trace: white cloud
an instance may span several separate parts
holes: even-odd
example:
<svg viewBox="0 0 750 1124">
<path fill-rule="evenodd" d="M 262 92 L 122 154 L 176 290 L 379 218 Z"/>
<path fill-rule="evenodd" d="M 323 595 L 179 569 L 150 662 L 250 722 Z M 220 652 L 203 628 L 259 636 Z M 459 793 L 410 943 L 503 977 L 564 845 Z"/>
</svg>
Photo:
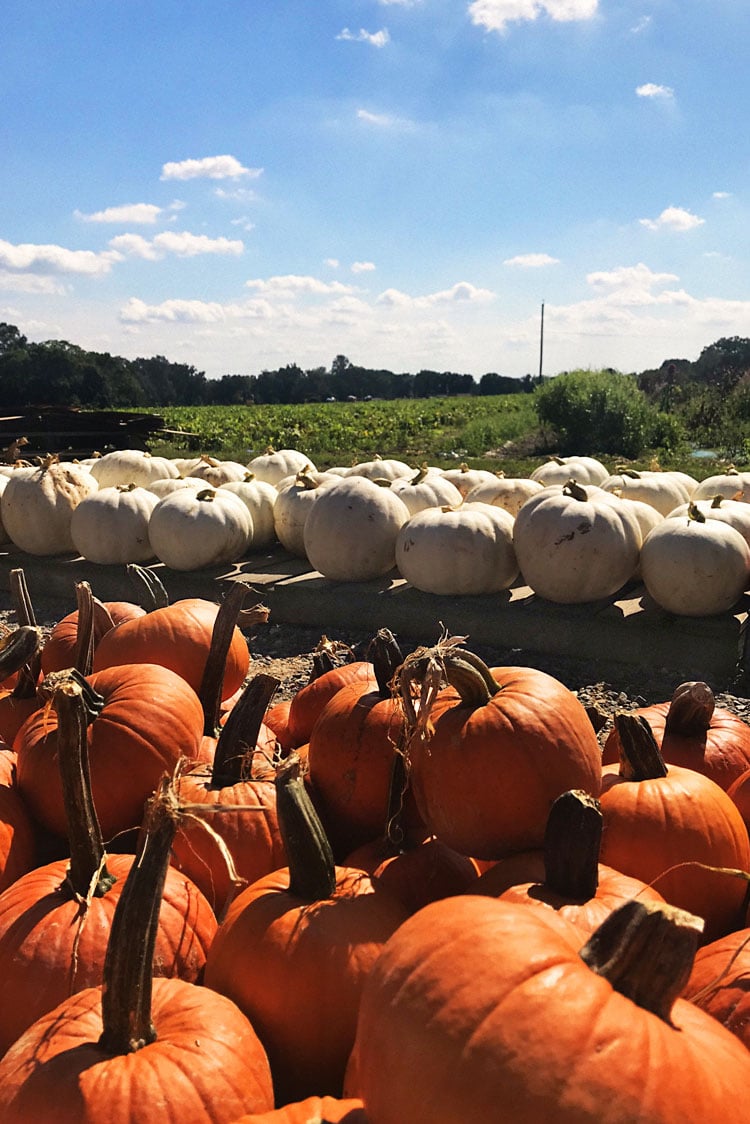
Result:
<svg viewBox="0 0 750 1124">
<path fill-rule="evenodd" d="M 231 225 L 238 226 L 246 232 L 250 232 L 255 229 L 255 223 L 247 216 L 241 216 L 231 221 Z"/>
<path fill-rule="evenodd" d="M 13 273 L 0 269 L 0 291 L 34 294 L 54 294 L 59 295 L 65 292 L 65 285 L 51 277 L 32 274 Z"/>
<path fill-rule="evenodd" d="M 656 273 L 643 263 L 639 263 L 635 266 L 619 267 L 613 270 L 592 272 L 586 276 L 587 283 L 593 288 L 633 298 L 633 303 L 640 303 L 644 294 L 650 294 L 653 288 L 663 286 L 679 279 L 677 275 L 670 273 Z"/>
<path fill-rule="evenodd" d="M 468 13 L 472 23 L 489 31 L 504 32 L 509 22 L 534 21 L 541 15 L 546 15 L 556 22 L 565 22 L 592 19 L 597 13 L 599 0 L 474 0 L 469 4 Z"/>
<path fill-rule="evenodd" d="M 179 257 L 192 257 L 203 254 L 217 254 L 240 255 L 244 250 L 244 243 L 240 240 L 232 240 L 222 237 L 212 239 L 204 235 L 197 235 L 187 232 L 165 231 L 148 240 L 137 234 L 124 234 L 110 240 L 109 245 L 122 254 L 133 257 L 140 257 L 146 260 L 159 260 L 169 254 L 173 254 Z"/>
<path fill-rule="evenodd" d="M 256 178 L 262 174 L 263 168 L 246 168 L 234 157 L 230 155 L 215 156 L 196 159 L 188 159 L 178 162 L 166 162 L 162 168 L 161 180 L 187 180 L 197 178 L 222 179 L 232 179 L 247 176 Z"/>
<path fill-rule="evenodd" d="M 329 267 L 335 269 L 339 268 L 341 262 L 337 259 L 332 257 L 330 258 L 324 259 L 324 264 Z"/>
<path fill-rule="evenodd" d="M 292 297 L 301 294 L 318 296 L 334 294 L 347 294 L 357 291 L 351 287 L 337 281 L 327 282 L 311 276 L 287 275 L 281 275 L 263 279 L 252 279 L 244 283 L 247 287 L 270 296 Z"/>
<path fill-rule="evenodd" d="M 637 35 L 646 30 L 652 24 L 652 17 L 649 15 L 643 15 L 630 30 L 631 34 Z"/>
<path fill-rule="evenodd" d="M 266 319 L 272 315 L 271 307 L 265 301 L 252 301 L 223 305 L 218 302 L 208 302 L 197 300 L 169 299 L 157 305 L 149 305 L 137 298 L 131 298 L 120 310 L 120 321 L 131 324 L 160 322 L 173 323 L 223 323 L 229 320 Z"/>
<path fill-rule="evenodd" d="M 220 187 L 214 188 L 214 194 L 217 198 L 228 201 L 246 203 L 254 201 L 258 198 L 257 193 L 253 190 L 249 188 L 240 187 L 230 190 Z"/>
<path fill-rule="evenodd" d="M 642 98 L 670 100 L 674 98 L 674 91 L 671 87 L 654 83 L 646 83 L 636 87 L 635 92 L 637 96 Z"/>
<path fill-rule="evenodd" d="M 716 191 L 712 193 L 712 198 L 719 200 L 730 198 L 732 193 L 725 191 Z"/>
<path fill-rule="evenodd" d="M 678 232 L 686 232 L 704 224 L 705 220 L 683 208 L 671 206 L 663 210 L 656 220 L 643 218 L 639 220 L 641 224 L 651 230 L 655 231 L 666 228 Z"/>
<path fill-rule="evenodd" d="M 422 296 L 414 297 L 392 288 L 384 291 L 377 297 L 377 303 L 395 308 L 426 308 L 438 305 L 448 305 L 463 302 L 486 302 L 494 299 L 495 294 L 489 290 L 479 288 L 468 282 L 458 282 L 449 289 Z"/>
<path fill-rule="evenodd" d="M 102 275 L 110 271 L 113 263 L 121 259 L 119 254 L 110 252 L 96 253 L 92 251 L 72 250 L 56 245 L 36 244 L 12 244 L 0 238 L 0 268 L 11 271 L 50 274 L 59 274 Z"/>
<path fill-rule="evenodd" d="M 503 264 L 507 266 L 515 266 L 525 268 L 539 268 L 559 263 L 560 260 L 545 253 L 527 253 L 529 254 L 518 255 L 504 260 Z"/>
<path fill-rule="evenodd" d="M 370 261 L 354 261 L 351 266 L 351 272 L 356 274 L 366 272 L 374 271 L 376 267 L 374 263 Z"/>
<path fill-rule="evenodd" d="M 339 40 L 355 42 L 366 42 L 377 48 L 381 48 L 385 46 L 390 42 L 390 38 L 388 30 L 384 28 L 376 32 L 371 33 L 362 28 L 356 33 L 345 27 L 335 38 Z"/>
<path fill-rule="evenodd" d="M 109 207 L 103 210 L 87 214 L 76 210 L 75 217 L 86 222 L 101 223 L 113 223 L 154 224 L 165 209 L 156 205 L 143 203 L 133 204 Z"/>
<path fill-rule="evenodd" d="M 366 124 L 381 128 L 389 128 L 409 131 L 414 128 L 414 124 L 407 119 L 387 114 L 374 113 L 365 109 L 361 108 L 357 110 L 357 118 Z"/>
</svg>

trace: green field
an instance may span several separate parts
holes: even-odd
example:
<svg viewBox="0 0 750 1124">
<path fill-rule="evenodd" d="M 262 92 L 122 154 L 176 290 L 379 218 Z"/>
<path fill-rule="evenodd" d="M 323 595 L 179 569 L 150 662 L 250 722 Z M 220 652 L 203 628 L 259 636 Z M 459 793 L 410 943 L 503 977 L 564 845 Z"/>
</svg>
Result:
<svg viewBox="0 0 750 1124">
<path fill-rule="evenodd" d="M 164 417 L 166 427 L 195 435 L 155 442 L 151 451 L 176 453 L 190 450 L 245 461 L 270 447 L 296 448 L 308 454 L 321 467 L 369 459 L 375 455 L 396 456 L 418 465 L 423 461 L 447 466 L 459 460 L 494 460 L 505 443 L 518 441 L 537 427 L 532 394 L 502 396 L 264 406 L 167 407 L 157 412 Z"/>
<path fill-rule="evenodd" d="M 150 446 L 153 453 L 171 456 L 201 453 L 245 463 L 268 448 L 296 448 L 309 455 L 318 468 L 350 464 L 377 456 L 397 457 L 417 466 L 424 462 L 447 468 L 464 461 L 473 466 L 501 470 L 507 475 L 526 475 L 556 449 L 539 427 L 532 394 L 509 395 L 290 405 L 167 407 L 152 411 L 164 418 L 166 429 L 180 432 L 156 434 Z M 715 472 L 723 462 L 712 456 L 694 458 L 687 447 L 678 455 L 657 464 L 652 454 L 628 463 L 635 468 L 660 467 L 682 469 L 700 480 Z M 601 454 L 594 448 L 580 451 L 597 456 L 613 471 L 625 458 Z"/>
</svg>

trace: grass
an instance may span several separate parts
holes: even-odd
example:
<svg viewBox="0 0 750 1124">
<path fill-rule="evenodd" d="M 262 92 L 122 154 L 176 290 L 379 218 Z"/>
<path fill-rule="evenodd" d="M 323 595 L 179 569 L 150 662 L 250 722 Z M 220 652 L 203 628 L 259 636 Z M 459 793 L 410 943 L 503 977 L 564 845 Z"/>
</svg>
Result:
<svg viewBox="0 0 750 1124">
<path fill-rule="evenodd" d="M 495 396 L 291 405 L 170 407 L 152 411 L 164 417 L 166 429 L 180 432 L 185 436 L 156 435 L 150 450 L 157 455 L 178 456 L 201 453 L 245 463 L 268 448 L 297 448 L 309 455 L 319 469 L 369 459 L 376 455 L 399 458 L 415 465 L 425 462 L 444 468 L 466 461 L 472 467 L 503 471 L 506 476 L 526 476 L 555 450 L 539 428 L 532 394 Z M 679 469 L 701 479 L 720 471 L 726 462 L 718 458 L 693 458 L 688 448 L 660 461 L 653 452 L 626 465 L 638 469 L 655 467 Z M 613 471 L 625 461 L 614 455 L 599 455 L 604 464 Z M 596 456 L 596 450 L 584 450 Z"/>
</svg>

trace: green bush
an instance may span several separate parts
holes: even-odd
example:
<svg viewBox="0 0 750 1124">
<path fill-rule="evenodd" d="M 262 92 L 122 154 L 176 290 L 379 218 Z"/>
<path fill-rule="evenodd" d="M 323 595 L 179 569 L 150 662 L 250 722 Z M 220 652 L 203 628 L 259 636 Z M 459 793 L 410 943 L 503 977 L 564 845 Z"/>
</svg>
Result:
<svg viewBox="0 0 750 1124">
<path fill-rule="evenodd" d="M 554 430 L 563 453 L 611 454 L 634 459 L 650 448 L 676 449 L 682 439 L 682 431 L 678 421 L 651 406 L 633 376 L 607 371 L 578 370 L 561 374 L 536 390 L 535 405 L 540 424 Z"/>
</svg>

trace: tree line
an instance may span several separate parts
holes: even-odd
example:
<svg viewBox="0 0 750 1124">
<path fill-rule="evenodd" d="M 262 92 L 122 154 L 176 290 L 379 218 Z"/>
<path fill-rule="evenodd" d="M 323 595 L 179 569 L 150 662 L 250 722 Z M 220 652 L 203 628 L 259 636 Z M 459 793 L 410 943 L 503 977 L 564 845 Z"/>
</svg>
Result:
<svg viewBox="0 0 750 1124">
<path fill-rule="evenodd" d="M 32 343 L 13 325 L 0 322 L 0 400 L 5 410 L 37 406 L 81 406 L 99 408 L 293 403 L 372 398 L 387 399 L 466 395 L 494 395 L 533 391 L 534 381 L 530 375 L 520 379 L 489 372 L 477 381 L 472 375 L 446 371 L 421 370 L 415 374 L 356 366 L 344 355 L 335 356 L 330 369 L 321 367 L 305 371 L 295 363 L 254 375 L 229 374 L 211 379 L 191 365 L 172 362 L 161 356 L 130 360 L 104 352 L 92 352 L 63 340 Z"/>
</svg>

